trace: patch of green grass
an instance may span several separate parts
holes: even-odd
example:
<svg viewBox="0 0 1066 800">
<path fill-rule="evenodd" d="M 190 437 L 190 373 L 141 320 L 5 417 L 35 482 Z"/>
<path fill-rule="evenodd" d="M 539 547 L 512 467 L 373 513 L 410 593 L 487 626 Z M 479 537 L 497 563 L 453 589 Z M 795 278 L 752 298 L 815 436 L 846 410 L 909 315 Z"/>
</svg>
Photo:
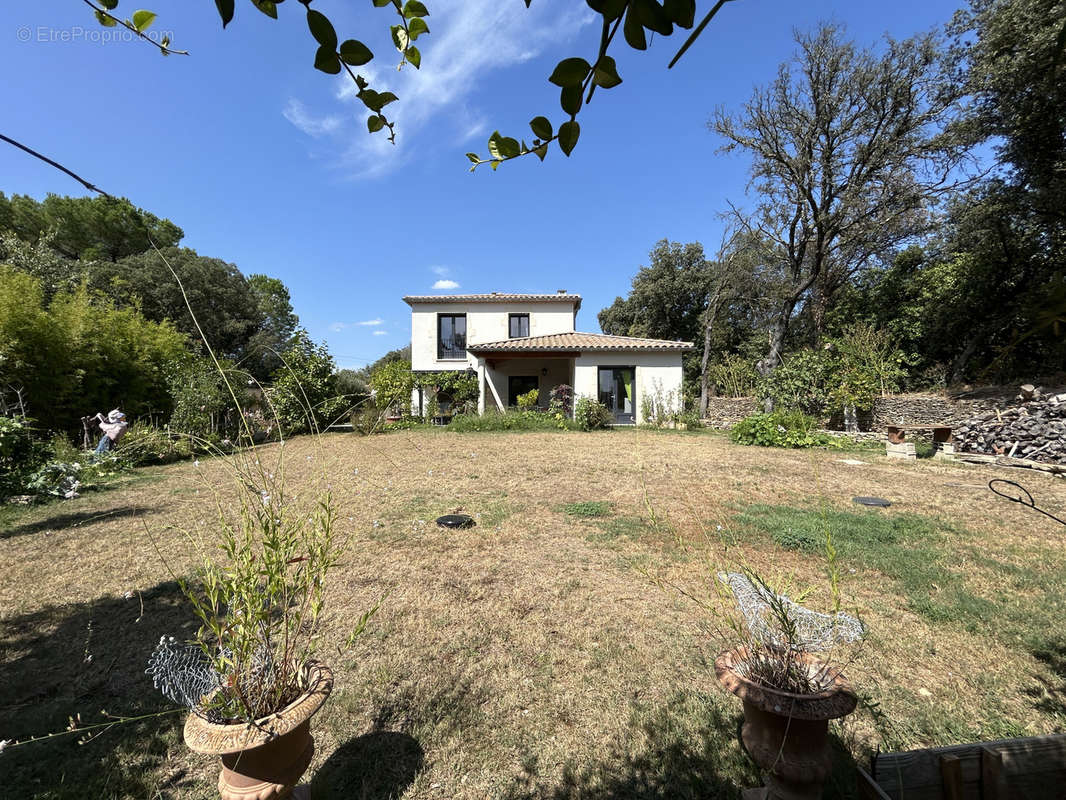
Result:
<svg viewBox="0 0 1066 800">
<path fill-rule="evenodd" d="M 597 542 L 613 541 L 619 539 L 637 540 L 644 534 L 654 530 L 653 524 L 641 517 L 628 515 L 608 518 L 598 522 L 599 531 L 588 536 L 588 541 Z"/>
<path fill-rule="evenodd" d="M 611 503 L 606 501 L 584 501 L 566 504 L 562 507 L 564 512 L 568 515 L 573 517 L 586 518 L 603 517 L 609 515 L 611 510 Z"/>
<path fill-rule="evenodd" d="M 752 505 L 735 518 L 750 529 L 767 534 L 782 547 L 814 554 L 824 553 L 827 533 L 831 535 L 841 563 L 881 572 L 896 582 L 911 609 L 933 622 L 944 623 L 953 621 L 970 630 L 976 630 L 993 610 L 989 602 L 969 592 L 963 577 L 946 566 L 945 547 L 965 532 L 940 521 L 912 514 L 888 514 L 879 511 L 853 512 L 793 508 L 782 506 Z"/>
<path fill-rule="evenodd" d="M 967 529 L 945 521 L 913 514 L 891 514 L 880 511 L 849 512 L 832 510 L 800 509 L 783 506 L 752 505 L 734 516 L 748 531 L 766 535 L 782 547 L 824 557 L 827 532 L 831 533 L 842 569 L 876 570 L 894 581 L 910 609 L 936 624 L 955 624 L 970 632 L 986 632 L 1013 646 L 1023 640 L 1030 649 L 1046 646 L 1066 610 L 1060 587 L 1066 584 L 1066 562 L 1044 563 L 1040 569 L 1024 570 L 988 557 L 971 544 Z M 965 570 L 953 568 L 962 555 L 969 562 L 994 570 L 999 582 L 994 591 L 971 585 Z"/>
</svg>

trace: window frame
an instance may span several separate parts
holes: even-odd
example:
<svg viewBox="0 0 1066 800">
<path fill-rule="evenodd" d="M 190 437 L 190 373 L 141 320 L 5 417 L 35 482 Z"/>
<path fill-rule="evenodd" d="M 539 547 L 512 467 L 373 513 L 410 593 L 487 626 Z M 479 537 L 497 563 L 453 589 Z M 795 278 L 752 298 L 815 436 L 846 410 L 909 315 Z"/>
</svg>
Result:
<svg viewBox="0 0 1066 800">
<path fill-rule="evenodd" d="M 466 337 L 467 335 L 466 328 L 467 313 L 438 312 L 436 323 L 437 355 L 437 361 L 467 361 Z M 453 333 L 452 337 L 454 342 L 455 319 L 460 318 L 464 319 L 463 344 L 462 348 L 451 348 L 447 349 L 443 347 L 442 324 L 444 318 L 450 318 L 452 322 Z M 455 354 L 461 351 L 461 355 Z"/>
<path fill-rule="evenodd" d="M 508 338 L 512 339 L 517 338 L 528 338 L 530 335 L 530 329 L 531 321 L 529 312 L 513 312 L 508 314 Z M 525 323 L 526 332 L 523 336 L 520 332 L 517 336 L 512 331 L 512 325 L 515 319 L 521 320 L 524 317 Z"/>
</svg>

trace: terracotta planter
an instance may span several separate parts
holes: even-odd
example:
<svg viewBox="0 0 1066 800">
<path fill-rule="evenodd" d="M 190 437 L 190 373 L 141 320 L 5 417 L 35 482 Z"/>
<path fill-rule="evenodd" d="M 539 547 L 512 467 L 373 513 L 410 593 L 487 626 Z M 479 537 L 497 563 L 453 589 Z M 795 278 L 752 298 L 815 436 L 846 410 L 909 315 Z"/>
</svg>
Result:
<svg viewBox="0 0 1066 800">
<path fill-rule="evenodd" d="M 209 722 L 194 714 L 188 716 L 184 730 L 184 741 L 195 752 L 220 756 L 222 764 L 218 785 L 222 800 L 279 800 L 292 796 L 294 788 L 311 762 L 314 752 L 314 742 L 310 730 L 310 719 L 326 700 L 333 687 L 333 673 L 324 664 L 312 663 L 308 668 L 309 690 L 281 711 L 258 720 L 255 724 L 217 724 Z"/>
<path fill-rule="evenodd" d="M 822 786 L 832 769 L 832 757 L 828 737 L 828 720 L 848 716 L 855 708 L 858 699 L 840 672 L 829 670 L 830 686 L 818 694 L 801 695 L 775 690 L 753 682 L 736 672 L 736 664 L 748 654 L 744 647 L 721 654 L 714 663 L 719 683 L 743 700 L 744 720 L 741 735 L 744 746 L 764 773 L 765 787 L 744 792 L 745 800 L 818 800 L 822 795 Z M 815 671 L 823 665 L 811 656 L 804 656 L 799 661 Z"/>
</svg>

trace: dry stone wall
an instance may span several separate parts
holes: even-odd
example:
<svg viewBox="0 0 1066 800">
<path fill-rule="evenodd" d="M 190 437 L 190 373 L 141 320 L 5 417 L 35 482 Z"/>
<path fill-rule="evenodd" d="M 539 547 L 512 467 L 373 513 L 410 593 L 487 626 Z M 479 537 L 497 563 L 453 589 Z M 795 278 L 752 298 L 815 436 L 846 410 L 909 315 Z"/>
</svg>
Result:
<svg viewBox="0 0 1066 800">
<path fill-rule="evenodd" d="M 709 397 L 707 414 L 704 418 L 706 426 L 714 428 L 729 428 L 741 420 L 759 411 L 760 405 L 755 397 Z"/>
</svg>

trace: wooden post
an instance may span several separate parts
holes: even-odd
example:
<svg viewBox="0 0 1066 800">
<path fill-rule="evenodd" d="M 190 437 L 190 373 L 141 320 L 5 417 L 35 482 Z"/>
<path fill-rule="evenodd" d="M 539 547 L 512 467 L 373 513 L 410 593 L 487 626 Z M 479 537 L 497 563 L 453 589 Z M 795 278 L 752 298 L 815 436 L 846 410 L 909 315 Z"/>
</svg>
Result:
<svg viewBox="0 0 1066 800">
<path fill-rule="evenodd" d="M 962 764 L 958 756 L 945 754 L 940 757 L 940 765 L 942 780 L 944 800 L 963 800 Z"/>
<path fill-rule="evenodd" d="M 1003 771 L 1003 760 L 1000 752 L 983 746 L 980 751 L 981 761 L 981 800 L 1006 800 L 1006 796 L 1000 789 L 1001 778 Z"/>
</svg>

